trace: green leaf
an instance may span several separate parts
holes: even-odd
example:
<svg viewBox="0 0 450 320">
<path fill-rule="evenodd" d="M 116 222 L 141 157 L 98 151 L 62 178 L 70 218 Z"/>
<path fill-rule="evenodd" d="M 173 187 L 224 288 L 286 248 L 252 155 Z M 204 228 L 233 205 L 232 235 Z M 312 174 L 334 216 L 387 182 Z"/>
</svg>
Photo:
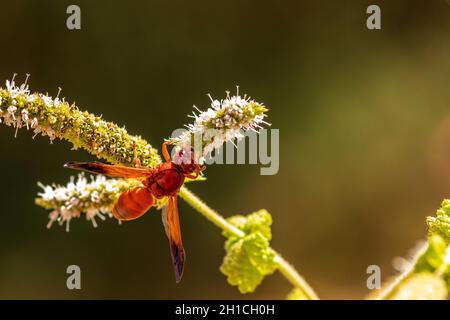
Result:
<svg viewBox="0 0 450 320">
<path fill-rule="evenodd" d="M 239 215 L 233 216 L 227 219 L 229 222 L 247 234 L 255 233 L 260 232 L 263 237 L 270 241 L 272 237 L 271 231 L 270 227 L 272 223 L 272 218 L 270 214 L 264 209 L 262 209 L 247 216 Z M 224 235 L 228 238 L 233 237 L 229 234 L 224 231 Z"/>
<path fill-rule="evenodd" d="M 238 239 L 230 239 L 227 241 L 226 248 L 227 253 L 220 268 L 221 272 L 226 275 L 230 284 L 234 286 L 238 286 L 239 292 L 244 293 L 253 292 L 262 281 L 266 275 L 271 274 L 277 267 L 275 260 L 275 253 L 270 249 L 268 240 L 257 232 Z"/>
<path fill-rule="evenodd" d="M 228 239 L 225 244 L 225 249 L 227 253 L 220 268 L 221 272 L 226 275 L 229 283 L 234 286 L 237 286 L 241 293 L 253 292 L 262 281 L 266 275 L 273 273 L 277 266 L 275 259 L 275 252 L 270 248 L 269 243 L 271 236 L 270 226 L 272 222 L 270 214 L 264 209 L 246 216 L 239 215 L 231 217 L 227 220 L 245 233 L 245 237 L 237 237 L 226 232 L 223 233 Z"/>
</svg>

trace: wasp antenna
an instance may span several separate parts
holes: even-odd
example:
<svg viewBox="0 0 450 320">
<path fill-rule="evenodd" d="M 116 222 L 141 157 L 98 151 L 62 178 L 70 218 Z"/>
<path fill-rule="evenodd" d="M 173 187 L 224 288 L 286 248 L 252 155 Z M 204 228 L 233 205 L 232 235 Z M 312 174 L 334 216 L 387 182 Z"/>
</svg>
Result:
<svg viewBox="0 0 450 320">
<path fill-rule="evenodd" d="M 73 162 L 67 162 L 62 166 L 65 168 L 69 168 Z"/>
<path fill-rule="evenodd" d="M 70 162 L 66 162 L 63 166 L 64 168 L 79 169 L 86 167 L 87 164 L 85 163 L 76 162 L 72 161 L 68 161 Z"/>
</svg>

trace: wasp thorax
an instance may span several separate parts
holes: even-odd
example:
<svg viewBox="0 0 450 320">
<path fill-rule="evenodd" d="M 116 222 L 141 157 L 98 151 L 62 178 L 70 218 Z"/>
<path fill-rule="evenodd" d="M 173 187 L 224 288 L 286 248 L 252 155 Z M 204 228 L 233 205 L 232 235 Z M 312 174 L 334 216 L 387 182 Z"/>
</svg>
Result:
<svg viewBox="0 0 450 320">
<path fill-rule="evenodd" d="M 177 165 L 172 162 L 165 162 L 158 166 L 158 170 L 154 174 L 143 181 L 143 184 L 150 189 L 151 192 L 156 198 L 160 198 L 164 196 L 173 196 L 178 193 L 180 188 L 184 182 L 185 177 Z"/>
</svg>

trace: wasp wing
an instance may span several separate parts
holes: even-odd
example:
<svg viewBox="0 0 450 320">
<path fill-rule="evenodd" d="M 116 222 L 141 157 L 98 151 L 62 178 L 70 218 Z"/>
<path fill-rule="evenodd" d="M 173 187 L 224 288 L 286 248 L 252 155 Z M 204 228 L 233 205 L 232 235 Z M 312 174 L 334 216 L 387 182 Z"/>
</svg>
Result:
<svg viewBox="0 0 450 320">
<path fill-rule="evenodd" d="M 181 279 L 183 274 L 185 259 L 185 253 L 183 245 L 182 240 L 178 209 L 177 196 L 172 196 L 168 198 L 168 203 L 162 210 L 162 219 L 166 234 L 169 240 L 170 250 L 172 261 L 174 268 L 176 280 L 177 284 Z"/>
<path fill-rule="evenodd" d="M 148 176 L 153 172 L 153 168 L 136 168 L 117 165 L 109 165 L 98 162 L 69 162 L 64 165 L 64 167 L 72 169 L 86 171 L 91 173 L 100 174 L 111 177 L 134 178 L 140 178 Z"/>
</svg>

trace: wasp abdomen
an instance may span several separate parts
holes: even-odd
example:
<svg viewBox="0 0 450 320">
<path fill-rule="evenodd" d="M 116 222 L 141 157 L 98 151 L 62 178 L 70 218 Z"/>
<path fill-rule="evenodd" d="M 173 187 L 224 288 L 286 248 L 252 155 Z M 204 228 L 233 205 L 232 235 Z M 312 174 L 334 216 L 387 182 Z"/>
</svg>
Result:
<svg viewBox="0 0 450 320">
<path fill-rule="evenodd" d="M 126 191 L 121 194 L 114 207 L 112 212 L 115 217 L 120 220 L 132 220 L 140 217 L 150 209 L 154 203 L 154 198 L 151 192 L 147 188 L 143 187 L 137 187 Z"/>
</svg>

